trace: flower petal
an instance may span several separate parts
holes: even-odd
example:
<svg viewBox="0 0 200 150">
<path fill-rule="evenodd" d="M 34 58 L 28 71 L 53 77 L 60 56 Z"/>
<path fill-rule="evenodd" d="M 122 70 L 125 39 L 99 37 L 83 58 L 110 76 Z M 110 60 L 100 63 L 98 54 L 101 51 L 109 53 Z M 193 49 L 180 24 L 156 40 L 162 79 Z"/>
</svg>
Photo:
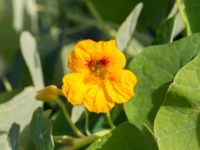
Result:
<svg viewBox="0 0 200 150">
<path fill-rule="evenodd" d="M 113 108 L 114 104 L 114 103 L 112 100 L 111 102 L 109 98 L 104 91 L 103 87 L 99 86 L 101 85 L 93 84 L 86 95 L 84 99 L 84 104 L 89 111 L 99 113 L 101 112 L 102 113 L 108 112 Z"/>
<path fill-rule="evenodd" d="M 84 40 L 80 42 L 79 42 L 70 53 L 69 55 L 68 64 L 68 65 L 73 72 L 88 72 L 89 70 L 88 65 L 91 60 L 91 51 L 95 51 L 95 43 L 97 43 L 91 40 Z"/>
<path fill-rule="evenodd" d="M 109 62 L 106 67 L 106 68 L 109 72 L 113 72 L 117 70 L 122 69 L 125 67 L 126 61 L 125 55 L 117 48 L 116 41 L 114 40 L 110 40 L 112 41 L 104 42 L 103 50 L 104 54 L 108 59 L 108 63 Z"/>
<path fill-rule="evenodd" d="M 105 85 L 105 86 L 107 93 L 112 100 L 117 103 L 123 103 L 127 102 L 130 98 L 130 97 L 134 96 L 134 94 L 133 89 L 137 81 L 136 77 L 135 76 L 131 71 L 125 70 L 121 70 L 118 74 L 112 75 L 109 80 L 106 80 Z"/>
<path fill-rule="evenodd" d="M 73 104 L 74 105 L 82 104 L 83 103 L 83 99 L 89 88 L 90 88 L 91 84 L 85 83 L 85 81 L 84 81 L 86 77 L 86 75 L 85 74 L 75 73 L 70 73 L 72 74 L 65 75 L 63 78 L 63 82 L 62 91 L 65 96 L 69 102 Z"/>
</svg>

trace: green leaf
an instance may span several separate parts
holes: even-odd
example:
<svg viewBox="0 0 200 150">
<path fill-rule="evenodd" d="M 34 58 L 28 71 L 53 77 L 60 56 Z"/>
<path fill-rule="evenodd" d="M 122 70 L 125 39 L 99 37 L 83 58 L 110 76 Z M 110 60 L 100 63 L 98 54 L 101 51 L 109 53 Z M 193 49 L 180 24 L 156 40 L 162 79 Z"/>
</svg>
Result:
<svg viewBox="0 0 200 150">
<path fill-rule="evenodd" d="M 15 122 L 18 123 L 22 129 L 30 122 L 33 111 L 39 106 L 42 104 L 35 99 L 36 92 L 35 88 L 31 87 L 27 87 L 21 92 L 15 96 L 10 100 L 5 102 L 0 105 L 0 129 L 1 131 L 5 131 L 5 133 L 0 134 L 0 146 L 2 150 L 7 149 L 9 148 L 7 140 L 7 136 L 6 132 L 8 132 L 10 127 L 14 121 Z"/>
<path fill-rule="evenodd" d="M 173 38 L 173 33 L 175 25 L 175 18 L 177 17 L 173 17 L 167 20 L 157 28 L 156 37 L 154 42 L 152 43 L 157 44 L 162 44 L 172 42 Z"/>
<path fill-rule="evenodd" d="M 88 148 L 87 150 L 112 150 L 110 149 L 118 150 L 132 150 L 136 149 L 137 150 L 147 150 L 145 149 L 152 150 L 156 150 L 158 149 L 154 137 L 145 129 L 142 131 L 141 131 L 133 125 L 128 122 L 126 122 L 122 124 L 110 133 L 106 135 L 99 139 Z"/>
<path fill-rule="evenodd" d="M 158 142 L 160 150 L 167 150 L 171 149 L 175 150 L 188 149 L 195 150 L 200 149 L 200 113 L 199 115 L 200 109 L 200 91 L 199 93 L 200 85 L 200 55 L 199 55 L 189 63 L 182 68 L 177 74 L 167 93 L 165 101 L 163 105 L 158 112 L 157 117 L 156 115 L 154 130 L 155 128 L 155 133 L 158 138 Z"/>
<path fill-rule="evenodd" d="M 199 17 L 200 9 L 199 0 L 184 0 L 185 7 L 185 11 L 187 15 L 191 29 L 193 33 L 199 32 L 200 30 L 199 25 L 200 27 L 200 21 Z"/>
<path fill-rule="evenodd" d="M 29 124 L 21 131 L 20 136 L 20 145 L 19 143 L 20 147 L 20 150 L 35 150 L 35 148 L 31 138 L 30 127 L 31 129 L 30 124 Z"/>
<path fill-rule="evenodd" d="M 31 137 L 33 142 L 36 149 L 37 150 L 53 150 L 54 146 L 54 144 L 52 136 L 52 125 L 50 121 L 46 118 L 44 117 L 42 108 L 37 108 L 34 113 L 31 122 Z"/>
<path fill-rule="evenodd" d="M 16 123 L 13 123 L 10 129 L 8 134 L 8 138 L 9 144 L 12 150 L 18 150 L 19 146 L 19 137 L 20 129 L 20 125 Z"/>
<path fill-rule="evenodd" d="M 116 39 L 118 48 L 123 51 L 127 48 L 129 42 L 134 31 L 136 27 L 137 21 L 141 12 L 143 5 L 144 4 L 140 3 L 135 6 L 135 7 L 126 19 L 122 24 L 118 30 L 117 32 Z"/>
<path fill-rule="evenodd" d="M 39 55 L 37 51 L 37 47 L 35 38 L 32 36 L 30 32 L 25 31 L 21 34 L 20 38 L 20 42 L 22 54 L 28 67 L 34 84 L 37 89 L 40 89 L 44 87 L 43 75 L 42 72 L 40 60 Z"/>
<path fill-rule="evenodd" d="M 142 52 L 136 56 L 129 65 L 129 69 L 131 69 L 136 75 L 138 79 L 138 83 L 137 83 L 135 91 L 135 96 L 128 102 L 124 105 L 126 114 L 129 120 L 139 128 L 142 128 L 145 123 L 151 128 L 153 126 L 153 122 L 156 114 L 165 97 L 166 92 L 170 83 L 173 81 L 174 77 L 180 68 L 181 68 L 200 52 L 200 34 L 196 34 L 189 37 L 183 39 L 179 41 L 169 44 L 158 46 L 153 46 L 145 48 Z"/>
<path fill-rule="evenodd" d="M 167 15 L 169 10 L 171 6 L 171 1 L 167 0 L 121 0 L 96 0 L 91 0 L 91 1 L 97 10 L 101 17 L 105 20 L 107 20 L 116 23 L 121 24 L 123 21 L 128 15 L 132 10 L 137 3 L 142 2 L 144 5 L 144 11 L 143 11 L 139 20 L 140 27 L 147 28 L 147 27 L 154 28 L 164 20 Z M 155 6 L 160 6 L 155 8 Z"/>
<path fill-rule="evenodd" d="M 2 37 L 0 39 L 0 56 L 1 62 L 3 62 L 5 68 L 5 72 L 9 70 L 9 69 L 12 64 L 13 59 L 17 51 L 18 40 L 18 36 L 17 32 L 13 29 L 13 16 L 12 1 L 10 1 L 0 0 L 0 21 L 0 35 L 2 35 Z M 4 73 L 3 73 L 4 75 L 6 74 Z"/>
</svg>

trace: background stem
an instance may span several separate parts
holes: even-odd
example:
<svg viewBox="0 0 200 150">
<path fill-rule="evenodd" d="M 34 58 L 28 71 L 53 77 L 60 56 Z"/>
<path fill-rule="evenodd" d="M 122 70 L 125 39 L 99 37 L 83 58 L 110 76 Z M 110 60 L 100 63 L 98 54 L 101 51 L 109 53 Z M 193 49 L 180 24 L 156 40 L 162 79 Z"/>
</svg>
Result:
<svg viewBox="0 0 200 150">
<path fill-rule="evenodd" d="M 192 33 L 190 25 L 186 14 L 184 10 L 184 2 L 183 4 L 182 0 L 176 0 L 176 3 L 181 17 L 186 29 L 187 35 L 188 36 L 192 35 Z"/>
<path fill-rule="evenodd" d="M 10 83 L 7 78 L 3 78 L 2 81 L 4 85 L 7 92 L 9 92 L 13 90 L 13 89 Z"/>
</svg>

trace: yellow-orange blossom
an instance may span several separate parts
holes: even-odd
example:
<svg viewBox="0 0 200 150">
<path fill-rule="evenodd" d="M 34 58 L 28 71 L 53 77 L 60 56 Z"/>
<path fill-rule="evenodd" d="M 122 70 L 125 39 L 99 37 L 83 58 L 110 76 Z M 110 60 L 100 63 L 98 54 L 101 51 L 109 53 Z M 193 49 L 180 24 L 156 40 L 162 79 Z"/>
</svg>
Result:
<svg viewBox="0 0 200 150">
<path fill-rule="evenodd" d="M 90 40 L 83 40 L 76 45 L 69 55 L 68 61 L 68 65 L 72 72 L 64 76 L 63 81 L 62 92 L 66 97 L 68 101 L 74 105 L 83 104 L 89 111 L 98 113 L 101 112 L 107 112 L 111 110 L 116 103 L 124 103 L 128 101 L 134 94 L 133 89 L 137 81 L 136 77 L 133 73 L 129 71 L 124 69 L 126 61 L 124 54 L 117 49 L 115 40 L 105 42 L 103 41 L 97 42 Z"/>
</svg>

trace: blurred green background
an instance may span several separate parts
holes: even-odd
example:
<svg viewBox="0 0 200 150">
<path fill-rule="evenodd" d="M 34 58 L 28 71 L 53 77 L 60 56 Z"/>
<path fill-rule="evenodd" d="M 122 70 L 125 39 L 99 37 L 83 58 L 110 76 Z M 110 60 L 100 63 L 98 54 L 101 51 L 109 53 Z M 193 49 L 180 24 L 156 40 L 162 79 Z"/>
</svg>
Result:
<svg viewBox="0 0 200 150">
<path fill-rule="evenodd" d="M 67 53 L 65 51 L 69 50 L 73 44 L 80 40 L 89 38 L 95 40 L 108 40 L 114 38 L 105 33 L 106 31 L 101 27 L 101 23 L 98 21 L 103 21 L 112 30 L 116 30 L 119 26 L 126 18 L 131 11 L 138 2 L 143 2 L 144 8 L 138 22 L 137 28 L 135 32 L 135 37 L 144 45 L 148 45 L 156 35 L 156 29 L 165 19 L 173 5 L 174 1 L 170 0 L 108 0 L 60 0 L 0 0 L 0 79 L 7 78 L 10 82 L 14 89 L 21 89 L 26 86 L 32 84 L 29 72 L 22 57 L 20 49 L 19 40 L 20 33 L 25 30 L 31 32 L 36 39 L 37 43 L 37 48 L 41 58 L 44 77 L 46 85 L 51 84 L 56 84 L 60 86 L 62 77 L 66 70 L 63 67 L 61 53 Z M 5 89 L 2 82 L 0 82 L 0 91 L 5 91 Z M 156 5 L 160 7 L 155 7 Z"/>
<path fill-rule="evenodd" d="M 37 81 L 43 83 L 43 77 L 45 86 L 52 84 L 57 85 L 60 89 L 62 82 L 62 78 L 64 74 L 69 73 L 67 66 L 67 54 L 78 41 L 85 39 L 92 39 L 96 41 L 103 40 L 110 40 L 115 38 L 121 25 L 139 2 L 144 3 L 138 20 L 136 19 L 137 26 L 132 36 L 132 30 L 126 37 L 130 38 L 124 52 L 127 57 L 127 63 L 138 53 L 145 47 L 151 45 L 169 43 L 178 39 L 185 37 L 186 33 L 182 22 L 178 14 L 178 10 L 175 6 L 175 0 L 0 0 L 0 105 L 0 150 L 2 145 L 4 146 L 7 141 L 7 134 L 10 128 L 11 124 L 15 121 L 20 124 L 21 129 L 20 144 L 29 150 L 32 144 L 27 137 L 31 137 L 26 133 L 30 130 L 30 126 L 26 126 L 30 121 L 34 110 L 39 106 L 43 106 L 46 117 L 50 119 L 53 125 L 53 135 L 61 135 L 65 134 L 74 135 L 66 121 L 62 113 L 56 103 L 43 103 L 39 105 L 35 98 L 37 87 Z M 185 11 L 191 26 L 192 33 L 200 32 L 199 10 L 200 10 L 199 0 L 184 0 L 185 4 Z M 95 132 L 109 127 L 103 114 L 99 114 L 89 113 L 90 118 L 89 127 L 91 132 Z M 125 113 L 122 106 L 117 105 L 112 111 L 112 118 L 115 124 L 118 125 L 127 120 Z M 42 73 L 37 76 L 37 71 L 40 72 L 40 65 L 36 54 L 32 55 L 31 50 L 34 49 L 30 40 L 31 39 L 36 43 L 36 49 L 39 54 L 42 68 Z M 82 115 L 76 124 L 81 131 L 84 131 L 84 126 L 86 117 Z M 22 48 L 21 35 L 23 31 L 28 31 L 33 37 L 25 36 L 30 38 L 30 39 L 22 39 L 25 45 L 25 49 Z M 66 101 L 65 104 L 71 114 L 72 106 Z M 29 60 L 24 61 L 29 58 L 32 63 L 32 73 L 30 66 L 26 65 Z M 132 23 L 127 30 L 129 30 L 134 23 L 132 19 L 126 24 Z M 8 103 L 3 103 L 12 101 L 9 109 Z M 8 118 L 7 114 L 15 114 Z M 24 57 L 23 53 L 24 51 L 28 56 Z M 10 83 L 12 91 L 8 88 Z M 61 147 L 57 143 L 56 148 Z M 39 70 L 34 71 L 37 66 Z M 16 118 L 15 113 L 19 114 Z M 33 75 L 35 71 L 35 78 Z"/>
</svg>

